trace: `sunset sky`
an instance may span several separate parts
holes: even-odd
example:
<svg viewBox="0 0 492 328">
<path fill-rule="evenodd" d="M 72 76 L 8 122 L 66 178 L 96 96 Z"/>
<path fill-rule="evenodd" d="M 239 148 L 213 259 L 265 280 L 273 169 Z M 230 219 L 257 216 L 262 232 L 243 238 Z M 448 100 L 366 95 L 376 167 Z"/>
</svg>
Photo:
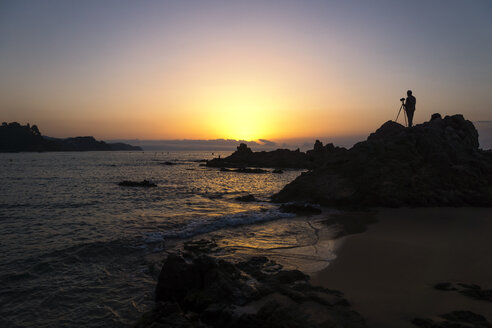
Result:
<svg viewBox="0 0 492 328">
<path fill-rule="evenodd" d="M 432 113 L 450 114 L 461 113 L 471 121 L 492 121 L 492 0 L 458 1 L 205 1 L 4 1 L 0 1 L 0 121 L 37 124 L 43 134 L 57 137 L 92 135 L 100 139 L 132 138 L 149 139 L 213 139 L 218 138 L 283 140 L 293 138 L 314 138 L 366 134 L 390 119 L 394 120 L 407 89 L 412 89 L 417 99 L 416 123 L 427 121 Z"/>
</svg>

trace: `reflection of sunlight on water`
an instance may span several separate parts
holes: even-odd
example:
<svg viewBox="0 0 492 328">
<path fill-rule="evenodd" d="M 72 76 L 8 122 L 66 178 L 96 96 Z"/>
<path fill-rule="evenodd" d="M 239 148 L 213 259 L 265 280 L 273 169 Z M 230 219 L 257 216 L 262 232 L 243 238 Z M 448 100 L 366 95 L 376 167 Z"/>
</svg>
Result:
<svg viewBox="0 0 492 328">
<path fill-rule="evenodd" d="M 213 238 L 217 240 L 218 245 L 230 251 L 230 256 L 237 258 L 245 258 L 251 256 L 267 256 L 281 264 L 287 269 L 300 269 L 308 274 L 323 270 L 335 257 L 335 242 L 332 238 L 334 231 L 320 221 L 325 217 L 314 217 L 310 218 L 284 219 L 264 223 L 259 225 L 243 226 L 214 233 Z"/>
</svg>

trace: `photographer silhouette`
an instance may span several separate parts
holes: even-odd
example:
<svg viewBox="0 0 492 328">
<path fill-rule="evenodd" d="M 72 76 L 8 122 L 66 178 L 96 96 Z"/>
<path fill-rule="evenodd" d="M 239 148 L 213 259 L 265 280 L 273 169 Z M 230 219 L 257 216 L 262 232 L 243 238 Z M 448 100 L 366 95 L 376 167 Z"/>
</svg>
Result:
<svg viewBox="0 0 492 328">
<path fill-rule="evenodd" d="M 415 110 L 416 100 L 416 98 L 412 95 L 412 91 L 408 89 L 407 93 L 407 97 L 404 104 L 404 108 L 408 119 L 408 127 L 412 127 L 413 123 L 413 118 Z"/>
</svg>

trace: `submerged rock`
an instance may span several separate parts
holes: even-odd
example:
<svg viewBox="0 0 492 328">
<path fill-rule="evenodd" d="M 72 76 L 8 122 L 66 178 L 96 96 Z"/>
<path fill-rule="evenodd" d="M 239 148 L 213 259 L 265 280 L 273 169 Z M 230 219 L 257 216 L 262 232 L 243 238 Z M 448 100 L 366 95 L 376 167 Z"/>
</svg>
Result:
<svg viewBox="0 0 492 328">
<path fill-rule="evenodd" d="M 256 201 L 256 199 L 253 195 L 249 194 L 248 195 L 240 196 L 236 197 L 235 200 L 245 202 L 251 202 Z"/>
<path fill-rule="evenodd" d="M 186 247 L 183 254 L 171 254 L 165 262 L 160 273 L 156 290 L 156 304 L 153 310 L 142 317 L 135 327 L 275 327 L 291 328 L 298 327 L 366 327 L 364 319 L 353 310 L 340 292 L 310 285 L 308 276 L 297 270 L 282 270 L 281 266 L 265 257 L 253 257 L 246 261 L 234 264 L 208 255 L 211 251 L 216 252 L 215 247 L 210 248 L 207 244 L 216 245 L 212 242 L 202 241 L 193 243 L 193 247 Z"/>
<path fill-rule="evenodd" d="M 157 185 L 156 184 L 151 182 L 148 180 L 144 180 L 139 182 L 137 181 L 132 181 L 126 180 L 118 183 L 119 186 L 132 187 L 147 187 L 145 188 L 152 187 L 157 187 Z"/>
<path fill-rule="evenodd" d="M 434 120 L 408 128 L 391 121 L 385 123 L 365 141 L 358 143 L 348 150 L 335 151 L 323 159 L 323 163 L 313 170 L 302 174 L 271 198 L 276 202 L 305 201 L 338 206 L 385 206 L 389 207 L 408 206 L 492 206 L 492 152 L 479 149 L 478 134 L 472 123 L 464 119 L 462 115 L 447 116 L 442 119 L 433 114 Z M 319 143 L 313 152 L 320 152 L 323 145 Z"/>
</svg>

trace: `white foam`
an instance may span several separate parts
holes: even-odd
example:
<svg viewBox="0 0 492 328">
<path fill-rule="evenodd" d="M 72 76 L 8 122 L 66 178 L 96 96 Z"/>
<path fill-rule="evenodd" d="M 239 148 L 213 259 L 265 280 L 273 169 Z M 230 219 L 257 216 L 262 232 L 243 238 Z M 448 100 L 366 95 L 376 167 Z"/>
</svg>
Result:
<svg viewBox="0 0 492 328">
<path fill-rule="evenodd" d="M 192 237 L 196 235 L 216 231 L 225 228 L 270 221 L 279 219 L 295 217 L 295 214 L 291 213 L 285 213 L 281 212 L 277 209 L 273 209 L 262 212 L 244 212 L 233 214 L 192 220 L 183 227 L 167 231 L 153 232 L 145 233 L 144 241 L 148 243 L 162 241 L 165 239 L 172 239 L 177 238 L 179 239 Z"/>
</svg>

